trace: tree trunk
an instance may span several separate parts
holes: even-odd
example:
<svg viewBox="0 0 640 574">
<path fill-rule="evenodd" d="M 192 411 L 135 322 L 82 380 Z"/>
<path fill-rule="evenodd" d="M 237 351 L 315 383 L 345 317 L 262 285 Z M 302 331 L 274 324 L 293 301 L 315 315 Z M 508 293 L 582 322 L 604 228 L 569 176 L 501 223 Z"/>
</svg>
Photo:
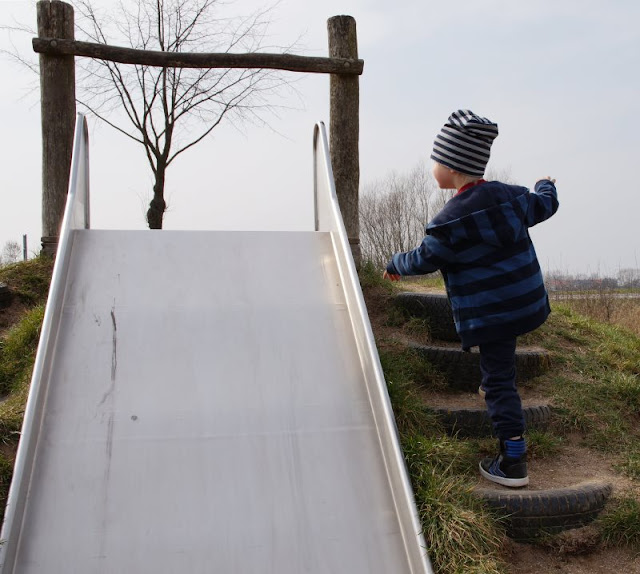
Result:
<svg viewBox="0 0 640 574">
<path fill-rule="evenodd" d="M 154 195 L 147 213 L 147 220 L 149 229 L 162 229 L 164 212 L 166 211 L 166 204 L 164 198 L 164 193 L 166 170 L 166 165 L 157 166 L 157 169 L 155 174 Z"/>
</svg>

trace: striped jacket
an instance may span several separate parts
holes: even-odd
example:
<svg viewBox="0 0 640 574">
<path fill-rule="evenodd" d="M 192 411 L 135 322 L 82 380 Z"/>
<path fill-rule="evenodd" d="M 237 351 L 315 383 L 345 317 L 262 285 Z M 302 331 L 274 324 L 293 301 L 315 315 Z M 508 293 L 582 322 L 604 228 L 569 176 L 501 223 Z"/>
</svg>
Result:
<svg viewBox="0 0 640 574">
<path fill-rule="evenodd" d="M 482 182 L 452 198 L 426 227 L 426 235 L 420 246 L 410 252 L 394 254 L 387 268 L 388 273 L 403 275 L 427 274 L 440 269 L 443 274 L 457 330 L 465 349 L 487 342 L 504 339 L 531 331 L 543 323 L 551 311 L 538 260 L 527 229 L 551 217 L 558 208 L 557 192 L 553 183 L 544 179 L 536 184 L 534 194 L 525 188 L 496 182 Z"/>
</svg>

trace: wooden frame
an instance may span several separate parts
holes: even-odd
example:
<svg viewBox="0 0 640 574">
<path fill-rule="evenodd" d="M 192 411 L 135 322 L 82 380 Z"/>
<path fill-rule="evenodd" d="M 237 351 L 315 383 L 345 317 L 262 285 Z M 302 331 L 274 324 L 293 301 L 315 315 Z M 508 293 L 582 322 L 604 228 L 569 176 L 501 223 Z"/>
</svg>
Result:
<svg viewBox="0 0 640 574">
<path fill-rule="evenodd" d="M 359 76 L 363 70 L 364 62 L 358 58 L 357 46 L 356 21 L 350 16 L 334 16 L 328 20 L 329 58 L 309 57 L 285 54 L 251 53 L 247 54 L 177 53 L 146 51 L 86 42 L 74 41 L 74 15 L 72 6 L 59 0 L 41 0 L 37 3 L 38 37 L 33 39 L 33 50 L 40 54 L 43 151 L 42 240 L 44 254 L 55 255 L 67 194 L 76 109 L 75 102 L 75 57 L 87 57 L 127 64 L 166 67 L 215 68 L 264 68 L 298 72 L 330 74 L 330 148 L 338 199 L 356 264 L 360 264 L 358 209 L 359 167 Z"/>
</svg>

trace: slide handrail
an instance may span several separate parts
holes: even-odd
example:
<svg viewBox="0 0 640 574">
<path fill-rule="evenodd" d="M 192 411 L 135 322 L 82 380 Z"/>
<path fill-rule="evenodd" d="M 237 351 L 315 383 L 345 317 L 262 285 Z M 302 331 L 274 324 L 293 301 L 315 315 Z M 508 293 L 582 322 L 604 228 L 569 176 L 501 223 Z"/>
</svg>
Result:
<svg viewBox="0 0 640 574">
<path fill-rule="evenodd" d="M 314 192 L 315 230 L 331 233 L 338 267 L 356 340 L 359 355 L 376 424 L 379 439 L 391 488 L 408 559 L 412 573 L 432 574 L 413 491 L 400 445 L 394 416 L 367 311 L 338 201 L 330 158 L 328 141 L 324 123 L 318 122 L 314 130 Z"/>
<path fill-rule="evenodd" d="M 0 539 L 0 572 L 13 571 L 15 558 L 20 542 L 19 528 L 22 521 L 31 480 L 37 435 L 44 411 L 46 393 L 42 381 L 46 379 L 51 366 L 53 346 L 60 321 L 64 291 L 72 247 L 73 231 L 77 229 L 88 229 L 90 225 L 89 200 L 89 160 L 87 123 L 83 114 L 78 114 L 76 120 L 68 193 L 46 308 L 24 416 L 11 486 L 9 491 Z"/>
</svg>

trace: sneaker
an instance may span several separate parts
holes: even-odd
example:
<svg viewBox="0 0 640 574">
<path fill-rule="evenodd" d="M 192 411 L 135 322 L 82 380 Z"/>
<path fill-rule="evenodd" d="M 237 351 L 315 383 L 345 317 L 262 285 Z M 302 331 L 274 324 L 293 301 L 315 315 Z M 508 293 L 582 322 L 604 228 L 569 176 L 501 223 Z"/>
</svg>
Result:
<svg viewBox="0 0 640 574">
<path fill-rule="evenodd" d="M 524 439 L 522 438 L 516 440 L 510 440 L 500 441 L 500 452 L 495 458 L 486 458 L 481 461 L 479 466 L 481 475 L 488 480 L 509 487 L 519 487 L 526 486 L 529 482 L 527 470 L 526 453 L 526 445 Z"/>
</svg>

